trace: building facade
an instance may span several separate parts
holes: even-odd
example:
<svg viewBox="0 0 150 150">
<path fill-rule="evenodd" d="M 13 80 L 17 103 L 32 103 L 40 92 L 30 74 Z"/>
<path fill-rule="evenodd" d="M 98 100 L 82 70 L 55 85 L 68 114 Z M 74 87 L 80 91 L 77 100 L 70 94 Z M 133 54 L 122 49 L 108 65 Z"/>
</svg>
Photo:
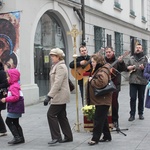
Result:
<svg viewBox="0 0 150 150">
<path fill-rule="evenodd" d="M 65 60 L 69 69 L 69 62 L 73 60 L 74 51 L 73 50 L 74 43 L 73 38 L 66 33 L 72 30 L 73 25 L 75 25 L 79 31 L 83 30 L 83 34 L 77 37 L 77 47 L 76 52 L 78 55 L 78 48 L 83 41 L 85 42 L 90 55 L 98 51 L 103 47 L 112 46 L 115 51 L 117 56 L 122 55 L 126 50 L 130 50 L 132 55 L 136 43 L 140 43 L 143 45 L 145 54 L 149 54 L 149 36 L 150 26 L 149 22 L 150 18 L 150 0 L 128 0 L 124 1 L 118 0 L 20 0 L 6 0 L 4 1 L 0 0 L 0 25 L 0 48 L 2 57 L 7 67 L 9 66 L 2 54 L 5 50 L 7 51 L 10 59 L 14 54 L 17 59 L 13 65 L 21 71 L 21 77 L 20 82 L 25 98 L 26 105 L 34 103 L 47 94 L 49 87 L 49 73 L 51 62 L 50 63 L 49 52 L 51 48 L 58 47 L 63 49 L 66 55 Z M 69 70 L 69 75 L 72 80 L 74 79 L 71 75 Z M 13 32 L 10 34 L 8 27 Z"/>
</svg>

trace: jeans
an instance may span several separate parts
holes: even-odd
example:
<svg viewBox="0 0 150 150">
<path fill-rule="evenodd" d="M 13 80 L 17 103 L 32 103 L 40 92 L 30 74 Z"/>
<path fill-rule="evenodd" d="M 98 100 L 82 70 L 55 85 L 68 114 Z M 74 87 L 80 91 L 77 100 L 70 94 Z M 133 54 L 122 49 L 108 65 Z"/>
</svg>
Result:
<svg viewBox="0 0 150 150">
<path fill-rule="evenodd" d="M 139 115 L 143 115 L 144 107 L 144 97 L 146 85 L 132 84 L 130 84 L 130 115 L 135 116 L 136 110 L 136 100 L 138 96 L 138 113 Z"/>
</svg>

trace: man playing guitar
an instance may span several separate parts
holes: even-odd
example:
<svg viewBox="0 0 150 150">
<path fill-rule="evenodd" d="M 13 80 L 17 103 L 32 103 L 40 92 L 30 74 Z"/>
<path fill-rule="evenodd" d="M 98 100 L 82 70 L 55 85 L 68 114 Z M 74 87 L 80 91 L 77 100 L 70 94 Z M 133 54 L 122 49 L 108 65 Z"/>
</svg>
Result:
<svg viewBox="0 0 150 150">
<path fill-rule="evenodd" d="M 87 71 L 89 70 L 86 70 L 86 68 L 82 69 L 84 65 L 86 65 L 89 60 L 90 62 L 90 55 L 89 57 L 88 52 L 86 46 L 82 45 L 83 46 L 80 46 L 79 50 L 80 56 L 78 56 L 76 60 L 76 64 L 77 70 L 73 71 L 76 73 L 79 73 L 80 78 L 76 80 L 78 80 L 78 83 L 81 95 L 82 101 L 82 105 L 84 105 L 83 94 L 83 77 L 84 69 Z M 71 63 L 70 61 L 69 67 L 72 69 L 74 69 L 74 61 L 72 61 Z M 83 70 L 80 74 L 78 71 L 78 70 L 79 68 Z"/>
<path fill-rule="evenodd" d="M 111 78 L 114 83 L 116 86 L 117 89 L 114 93 L 113 91 L 112 98 L 112 122 L 114 126 L 116 129 L 119 128 L 118 118 L 119 118 L 118 112 L 119 108 L 118 98 L 120 90 L 121 90 L 121 74 L 120 72 L 128 70 L 126 68 L 126 66 L 123 60 L 122 61 L 123 57 L 124 56 L 119 56 L 118 59 L 115 57 L 115 53 L 112 47 L 106 47 L 105 50 L 105 58 L 106 62 L 110 64 L 111 68 L 110 68 L 112 75 L 111 73 Z"/>
</svg>

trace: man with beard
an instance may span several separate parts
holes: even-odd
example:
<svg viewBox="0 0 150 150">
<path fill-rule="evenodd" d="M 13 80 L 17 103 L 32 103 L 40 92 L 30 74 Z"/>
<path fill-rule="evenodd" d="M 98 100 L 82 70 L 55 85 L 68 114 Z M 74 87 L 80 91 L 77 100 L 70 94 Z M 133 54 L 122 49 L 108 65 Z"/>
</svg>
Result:
<svg viewBox="0 0 150 150">
<path fill-rule="evenodd" d="M 144 100 L 145 88 L 147 84 L 147 80 L 143 77 L 143 72 L 146 65 L 148 61 L 146 56 L 144 55 L 142 45 L 140 44 L 138 44 L 135 49 L 133 56 L 131 56 L 127 64 L 127 68 L 130 73 L 129 79 L 130 93 L 130 116 L 128 120 L 128 121 L 132 121 L 135 120 L 136 106 L 136 100 L 138 95 L 138 111 L 139 119 L 142 120 L 144 119 L 143 113 L 144 109 Z"/>
<path fill-rule="evenodd" d="M 123 56 L 119 56 L 118 58 L 115 57 L 115 53 L 112 47 L 106 47 L 105 50 L 105 58 L 106 62 L 110 64 L 110 66 L 113 64 L 114 64 L 110 69 L 111 71 L 111 78 L 114 83 L 116 86 L 117 89 L 114 93 L 113 91 L 112 98 L 112 121 L 113 125 L 115 128 L 119 128 L 119 114 L 118 116 L 119 106 L 118 99 L 119 93 L 121 89 L 121 73 L 122 71 L 126 71 L 126 66 L 123 60 L 122 61 Z M 116 62 L 115 65 L 114 63 L 115 62 Z"/>
</svg>

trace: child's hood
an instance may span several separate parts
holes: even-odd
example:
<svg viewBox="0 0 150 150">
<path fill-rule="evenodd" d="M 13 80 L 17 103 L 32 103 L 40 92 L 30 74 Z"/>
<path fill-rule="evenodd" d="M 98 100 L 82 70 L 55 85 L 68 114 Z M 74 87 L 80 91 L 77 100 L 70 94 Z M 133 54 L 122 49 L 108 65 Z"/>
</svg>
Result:
<svg viewBox="0 0 150 150">
<path fill-rule="evenodd" d="M 20 79 L 20 72 L 16 69 L 10 69 L 7 71 L 10 78 L 9 80 L 9 84 L 12 84 L 19 81 Z"/>
</svg>

